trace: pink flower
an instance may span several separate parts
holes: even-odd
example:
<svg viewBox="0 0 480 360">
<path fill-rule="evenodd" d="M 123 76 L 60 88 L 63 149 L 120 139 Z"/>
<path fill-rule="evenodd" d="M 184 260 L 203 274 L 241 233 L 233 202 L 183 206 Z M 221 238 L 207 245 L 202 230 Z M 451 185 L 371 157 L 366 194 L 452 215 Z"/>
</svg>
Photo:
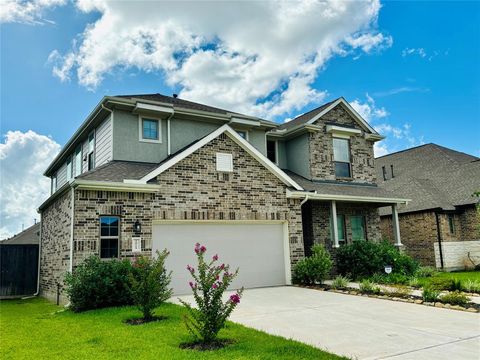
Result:
<svg viewBox="0 0 480 360">
<path fill-rule="evenodd" d="M 200 251 L 200 244 L 197 242 L 195 245 L 195 246 L 194 250 L 197 255 Z"/>
<path fill-rule="evenodd" d="M 213 256 L 213 260 L 216 261 L 218 260 L 218 254 L 217 254 Z"/>
<path fill-rule="evenodd" d="M 194 283 L 190 281 L 189 284 L 192 289 L 195 289 L 197 286 L 196 282 L 194 285 Z"/>
<path fill-rule="evenodd" d="M 206 247 L 205 246 L 201 246 L 200 248 L 200 252 L 203 253 L 206 251 Z"/>
<path fill-rule="evenodd" d="M 187 265 L 187 270 L 191 273 L 193 274 L 195 271 L 196 270 L 189 265 Z"/>
<path fill-rule="evenodd" d="M 240 302 L 240 298 L 239 294 L 235 293 L 237 294 L 232 294 L 230 297 L 230 301 L 234 303 L 235 304 L 241 303 Z"/>
<path fill-rule="evenodd" d="M 225 264 L 221 264 L 219 267 L 220 270 L 223 270 L 225 268 Z"/>
<path fill-rule="evenodd" d="M 218 287 L 217 283 L 214 283 L 212 286 L 213 289 L 217 289 Z"/>
<path fill-rule="evenodd" d="M 217 275 L 216 278 L 216 280 L 219 280 L 219 275 Z"/>
</svg>

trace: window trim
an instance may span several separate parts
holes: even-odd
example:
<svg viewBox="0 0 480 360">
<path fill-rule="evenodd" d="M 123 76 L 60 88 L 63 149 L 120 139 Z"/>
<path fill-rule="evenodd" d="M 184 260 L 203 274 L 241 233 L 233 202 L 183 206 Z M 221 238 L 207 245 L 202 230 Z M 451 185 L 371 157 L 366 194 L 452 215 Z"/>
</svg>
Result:
<svg viewBox="0 0 480 360">
<path fill-rule="evenodd" d="M 337 179 L 351 179 L 353 178 L 353 174 L 351 148 L 351 143 L 349 137 L 348 139 L 340 137 L 334 136 L 332 138 L 332 148 L 333 168 L 336 180 Z M 335 139 L 347 141 L 349 160 L 349 162 L 340 161 L 336 161 L 335 158 L 335 148 L 333 144 Z M 344 164 L 348 164 L 349 174 L 349 176 L 337 176 L 336 169 L 336 163 Z"/>
<path fill-rule="evenodd" d="M 235 130 L 239 136 L 241 136 L 243 138 L 240 134 L 240 132 L 245 133 L 245 137 L 244 139 L 248 141 L 249 141 L 249 132 L 248 130 L 240 129 L 239 130 Z"/>
<path fill-rule="evenodd" d="M 162 143 L 162 119 L 154 116 L 151 116 L 139 115 L 138 120 L 139 140 L 140 142 L 151 143 Z M 143 120 L 156 120 L 158 124 L 158 139 L 147 139 L 143 138 Z"/>
<path fill-rule="evenodd" d="M 273 163 L 278 166 L 279 164 L 278 147 L 278 140 L 275 139 L 273 140 L 267 138 L 266 141 L 266 156 L 268 160 L 268 142 L 274 142 L 275 144 L 275 161 Z M 270 158 L 269 160 L 271 161 Z"/>
<path fill-rule="evenodd" d="M 57 188 L 57 174 L 55 174 L 55 175 L 51 177 L 51 194 L 54 194 L 56 192 Z"/>
<path fill-rule="evenodd" d="M 102 260 L 119 259 L 120 257 L 120 249 L 121 241 L 120 243 L 121 227 L 121 217 L 117 215 L 110 215 L 102 214 L 104 215 L 99 215 L 98 220 L 99 230 L 99 241 L 98 254 L 100 259 Z M 102 236 L 101 233 L 102 224 L 101 219 L 102 217 L 106 217 L 117 218 L 118 220 L 118 235 L 116 236 Z M 117 239 L 117 253 L 116 257 L 102 257 L 102 239 Z"/>
<path fill-rule="evenodd" d="M 93 131 L 89 133 L 87 140 L 88 145 L 87 160 L 87 171 L 89 171 L 95 169 L 95 160 L 96 140 L 96 132 L 94 129 Z M 90 156 L 92 156 L 92 167 L 90 167 Z M 90 136 L 92 139 L 93 145 L 91 146 Z"/>
</svg>

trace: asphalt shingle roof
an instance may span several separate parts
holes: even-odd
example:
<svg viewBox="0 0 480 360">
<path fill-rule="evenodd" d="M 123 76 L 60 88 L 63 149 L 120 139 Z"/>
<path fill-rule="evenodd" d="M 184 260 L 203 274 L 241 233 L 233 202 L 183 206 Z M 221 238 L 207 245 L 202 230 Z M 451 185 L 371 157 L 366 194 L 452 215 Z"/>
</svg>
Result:
<svg viewBox="0 0 480 360">
<path fill-rule="evenodd" d="M 477 199 L 471 195 L 475 192 L 480 190 L 480 161 L 477 157 L 463 153 L 434 144 L 428 144 L 380 157 L 375 160 L 379 186 L 396 194 L 401 197 L 413 199 L 408 205 L 399 207 L 399 212 L 403 213 L 438 208 L 446 210 L 454 210 L 456 206 L 476 203 Z M 381 215 L 391 214 L 390 208 L 380 210 Z M 387 180 L 383 179 L 382 166 L 386 166 Z M 391 165 L 393 165 L 394 178 L 391 175 Z"/>
<path fill-rule="evenodd" d="M 77 177 L 79 179 L 95 181 L 123 182 L 124 179 L 129 179 L 136 180 L 140 179 L 158 166 L 156 163 L 148 163 L 113 160 L 88 172 L 82 174 Z"/>
<path fill-rule="evenodd" d="M 17 234 L 10 238 L 0 241 L 0 244 L 17 245 L 22 245 L 39 244 L 40 232 L 40 221 L 21 232 Z"/>
<path fill-rule="evenodd" d="M 312 110 L 296 117 L 296 118 L 280 125 L 276 128 L 280 130 L 285 129 L 289 129 L 294 127 L 297 126 L 305 124 L 310 120 L 320 113 L 334 102 L 338 100 L 339 99 L 335 99 Z"/>
</svg>

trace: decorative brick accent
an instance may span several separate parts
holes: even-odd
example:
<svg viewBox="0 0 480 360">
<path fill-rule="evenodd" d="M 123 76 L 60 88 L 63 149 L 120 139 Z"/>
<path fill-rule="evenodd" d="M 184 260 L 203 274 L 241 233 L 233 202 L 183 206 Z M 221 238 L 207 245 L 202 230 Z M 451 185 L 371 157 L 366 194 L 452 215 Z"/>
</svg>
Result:
<svg viewBox="0 0 480 360">
<path fill-rule="evenodd" d="M 359 130 L 363 130 L 358 124 L 342 106 L 338 105 L 313 124 L 321 127 L 322 131 L 311 132 L 309 135 L 310 163 L 311 175 L 313 179 L 330 180 L 336 180 L 333 162 L 333 135 L 327 134 L 326 129 L 327 124 L 343 125 L 354 128 Z M 350 144 L 352 171 L 352 180 L 357 182 L 376 183 L 376 172 L 374 163 L 373 142 L 365 139 L 362 131 L 362 135 L 354 136 L 350 137 Z M 347 180 L 338 180 L 341 181 L 349 181 Z"/>
</svg>

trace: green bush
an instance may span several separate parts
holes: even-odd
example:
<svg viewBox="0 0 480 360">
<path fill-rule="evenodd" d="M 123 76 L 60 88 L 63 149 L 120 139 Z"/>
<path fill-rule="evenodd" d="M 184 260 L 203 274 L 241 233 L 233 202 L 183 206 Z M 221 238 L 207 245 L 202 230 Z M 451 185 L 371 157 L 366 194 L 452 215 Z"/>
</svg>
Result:
<svg viewBox="0 0 480 360">
<path fill-rule="evenodd" d="M 133 271 L 129 275 L 129 287 L 134 302 L 143 314 L 143 319 L 147 321 L 153 319 L 153 310 L 171 297 L 173 291 L 169 287 L 171 280 L 171 272 L 168 273 L 164 266 L 166 258 L 169 254 L 166 249 L 162 252 L 157 251 L 157 258 L 153 259 L 149 257 L 138 257 L 133 265 Z"/>
<path fill-rule="evenodd" d="M 314 245 L 312 248 L 312 255 L 297 262 L 293 270 L 292 281 L 297 284 L 312 285 L 318 283 L 322 283 L 330 272 L 332 265 L 332 261 L 329 253 L 322 245 Z"/>
<path fill-rule="evenodd" d="M 373 282 L 381 284 L 397 284 L 404 285 L 408 284 L 410 278 L 405 275 L 396 273 L 387 274 L 383 274 L 377 273 L 368 278 Z"/>
<path fill-rule="evenodd" d="M 417 277 L 413 277 L 409 279 L 408 284 L 408 285 L 412 287 L 417 288 L 421 286 L 419 279 Z"/>
<path fill-rule="evenodd" d="M 431 286 L 425 286 L 422 291 L 422 295 L 423 301 L 428 302 L 435 302 L 439 300 L 440 292 L 439 290 Z"/>
<path fill-rule="evenodd" d="M 343 289 L 347 288 L 350 281 L 350 279 L 346 277 L 339 275 L 340 276 L 336 276 L 334 280 L 332 282 L 331 287 L 334 289 Z"/>
<path fill-rule="evenodd" d="M 66 292 L 69 298 L 71 309 L 76 312 L 106 307 L 128 305 L 134 303 L 128 287 L 128 279 L 129 275 L 132 271 L 132 266 L 129 260 L 115 260 L 103 261 L 95 256 L 90 256 L 83 263 L 76 267 L 73 273 L 67 273 L 65 278 Z"/>
<path fill-rule="evenodd" d="M 360 282 L 359 287 L 360 292 L 366 294 L 379 294 L 381 293 L 381 289 L 372 282 L 366 279 Z"/>
<path fill-rule="evenodd" d="M 474 293 L 480 293 L 480 281 L 468 279 L 462 283 L 462 290 L 467 292 Z"/>
<path fill-rule="evenodd" d="M 453 291 L 462 290 L 462 284 L 461 280 L 457 279 L 449 278 L 432 278 L 430 281 L 430 285 L 435 288 L 439 290 Z"/>
<path fill-rule="evenodd" d="M 337 263 L 338 271 L 343 275 L 349 276 L 354 279 L 369 277 L 375 274 L 383 274 L 386 265 L 391 265 L 393 274 L 400 274 L 406 276 L 410 276 L 414 274 L 418 268 L 418 263 L 409 256 L 401 252 L 395 247 L 387 242 L 376 243 L 365 241 L 356 241 L 351 244 L 345 245 L 338 249 L 337 256 Z"/>
<path fill-rule="evenodd" d="M 440 299 L 441 302 L 446 303 L 453 305 L 456 305 L 465 306 L 470 300 L 467 296 L 459 291 L 455 291 L 441 296 Z"/>
<path fill-rule="evenodd" d="M 418 268 L 415 274 L 415 276 L 422 278 L 425 277 L 430 277 L 434 276 L 437 272 L 438 271 L 434 268 L 429 266 L 422 266 Z"/>
</svg>

